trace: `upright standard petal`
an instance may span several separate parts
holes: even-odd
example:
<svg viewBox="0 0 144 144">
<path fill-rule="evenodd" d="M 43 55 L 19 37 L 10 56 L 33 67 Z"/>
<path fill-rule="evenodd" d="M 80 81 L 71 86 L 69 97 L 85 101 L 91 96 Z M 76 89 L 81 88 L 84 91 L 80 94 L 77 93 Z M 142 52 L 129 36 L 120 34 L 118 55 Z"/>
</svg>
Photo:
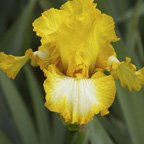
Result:
<svg viewBox="0 0 144 144">
<path fill-rule="evenodd" d="M 127 61 L 120 62 L 114 57 L 110 57 L 109 60 L 109 64 L 111 64 L 111 73 L 115 79 L 119 79 L 121 83 L 121 84 L 123 87 L 127 86 L 130 91 L 134 90 L 135 91 L 139 91 L 142 87 L 144 84 L 144 68 L 143 68 L 138 71 L 137 72 L 136 67 L 135 65 L 131 63 L 131 59 L 127 57 L 126 60 Z"/>
<path fill-rule="evenodd" d="M 81 125 L 86 124 L 92 119 L 94 115 L 100 113 L 104 115 L 108 113 L 108 109 L 112 104 L 114 100 L 115 96 L 115 83 L 112 77 L 113 76 L 107 76 L 100 72 L 95 73 L 90 79 L 78 79 L 70 77 L 65 76 L 58 71 L 54 66 L 50 66 L 48 71 L 46 70 L 44 71 L 47 78 L 44 83 L 44 87 L 46 94 L 46 101 L 45 106 L 50 110 L 58 113 L 64 118 L 65 122 L 70 123 L 77 124 Z"/>
<path fill-rule="evenodd" d="M 65 70 L 65 73 L 70 76 L 74 76 L 75 71 L 80 71 L 81 68 L 84 73 L 85 73 L 84 77 L 88 77 L 89 75 L 89 70 L 91 73 L 95 66 L 96 61 L 99 51 L 99 50 L 101 47 L 99 44 L 97 31 L 96 24 L 100 15 L 101 14 L 97 14 L 97 19 L 95 19 L 94 15 L 89 15 L 89 13 L 82 13 L 84 14 L 78 16 L 72 15 L 69 22 L 69 25 L 61 27 L 57 33 L 53 34 L 53 38 L 55 34 L 56 47 L 58 50 L 61 60 L 63 66 Z"/>
<path fill-rule="evenodd" d="M 67 23 L 68 19 L 68 15 L 65 11 L 61 10 L 57 10 L 57 9 L 52 8 L 48 10 L 41 14 L 43 15 L 41 16 L 34 21 L 33 24 L 34 29 L 33 30 L 35 31 L 37 35 L 43 38 L 45 38 L 49 35 L 56 32 L 61 26 L 62 25 L 66 23 Z"/>
<path fill-rule="evenodd" d="M 28 49 L 25 54 L 25 56 L 16 56 L 8 55 L 2 52 L 0 52 L 0 70 L 4 71 L 10 78 L 14 79 L 20 70 L 27 61 L 31 58 L 32 54 L 33 53 L 31 49 Z"/>
<path fill-rule="evenodd" d="M 107 62 L 109 57 L 113 55 L 113 56 L 117 56 L 116 55 L 115 51 L 112 45 L 112 42 L 115 42 L 119 40 L 120 39 L 116 36 L 115 29 L 115 24 L 113 18 L 111 16 L 104 14 L 103 13 L 99 19 L 99 21 L 97 21 L 97 25 L 98 39 L 100 47 L 100 49 L 98 57 L 96 63 L 96 67 L 98 68 L 105 69 L 107 66 Z"/>
<path fill-rule="evenodd" d="M 96 4 L 93 3 L 93 0 L 69 0 L 69 1 L 62 5 L 60 9 L 64 10 L 68 12 L 73 15 L 77 15 L 81 14 L 85 12 L 89 12 L 91 15 L 94 11 L 95 12 L 100 10 L 96 9 L 95 10 Z"/>
<path fill-rule="evenodd" d="M 55 64 L 60 63 L 59 70 L 62 66 L 64 71 L 68 76 L 79 77 L 89 77 L 93 72 L 96 67 L 99 68 L 105 69 L 106 67 L 108 57 L 116 54 L 111 44 L 111 42 L 117 41 L 118 39 L 115 33 L 114 28 L 114 23 L 113 18 L 109 16 L 101 13 L 101 11 L 96 8 L 96 4 L 93 3 L 93 0 L 73 0 L 65 3 L 59 10 L 53 9 L 48 10 L 42 14 L 42 16 L 35 20 L 33 24 L 34 30 L 42 39 L 41 40 L 42 44 L 49 53 L 51 61 L 50 64 Z M 52 44 L 54 46 L 51 48 Z"/>
</svg>

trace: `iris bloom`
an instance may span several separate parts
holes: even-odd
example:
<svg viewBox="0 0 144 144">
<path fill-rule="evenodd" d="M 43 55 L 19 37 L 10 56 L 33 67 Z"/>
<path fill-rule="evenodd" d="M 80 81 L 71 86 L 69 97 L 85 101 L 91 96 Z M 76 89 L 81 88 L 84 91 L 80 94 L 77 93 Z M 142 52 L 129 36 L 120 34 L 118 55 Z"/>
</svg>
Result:
<svg viewBox="0 0 144 144">
<path fill-rule="evenodd" d="M 44 87 L 46 94 L 46 100 L 45 105 L 49 110 L 60 114 L 67 123 L 82 125 L 87 123 L 97 114 L 105 115 L 109 113 L 108 109 L 112 104 L 115 98 L 116 92 L 115 81 L 116 79 L 120 80 L 122 86 L 127 86 L 130 91 L 134 90 L 139 91 L 144 84 L 144 68 L 137 71 L 135 65 L 131 63 L 131 59 L 126 57 L 126 60 L 121 62 L 118 60 L 114 49 L 111 43 L 119 40 L 115 33 L 114 26 L 115 28 L 114 22 L 112 17 L 100 11 L 93 2 L 93 0 L 73 0 L 67 2 L 58 9 L 52 8 L 46 11 L 38 18 L 34 21 L 33 26 L 37 36 L 41 37 L 41 45 L 35 53 L 30 49 L 27 50 L 24 56 L 17 57 L 0 52 L 0 69 L 5 72 L 9 77 L 14 79 L 17 74 L 24 64 L 30 59 L 33 66 L 39 66 L 44 73 L 46 79 L 44 82 Z M 109 74 L 105 74 L 106 70 Z"/>
</svg>

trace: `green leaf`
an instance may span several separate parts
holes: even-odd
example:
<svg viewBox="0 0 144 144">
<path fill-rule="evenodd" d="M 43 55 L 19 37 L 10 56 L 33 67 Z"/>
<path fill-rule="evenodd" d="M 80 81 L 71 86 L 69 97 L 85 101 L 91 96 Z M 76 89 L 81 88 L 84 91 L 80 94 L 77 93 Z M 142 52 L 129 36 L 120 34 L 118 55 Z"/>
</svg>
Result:
<svg viewBox="0 0 144 144">
<path fill-rule="evenodd" d="M 49 0 L 40 0 L 38 1 L 43 10 L 46 10 L 52 7 L 54 7 L 59 8 L 62 4 L 66 2 L 68 0 L 61 0 L 57 1 Z"/>
<path fill-rule="evenodd" d="M 119 83 L 117 83 L 117 88 L 118 100 L 121 106 L 122 112 L 124 116 L 126 124 L 127 130 L 132 140 L 132 143 L 136 144 L 143 143 L 144 139 L 143 135 L 142 134 L 144 130 L 143 122 L 144 120 L 144 114 L 142 113 L 143 105 L 143 99 L 144 101 L 143 95 L 143 91 L 132 93 L 134 92 L 129 92 L 128 90 L 121 87 Z M 139 63 L 138 58 L 136 54 L 137 50 L 134 50 L 137 39 L 138 29 L 139 11 L 138 13 L 140 6 L 138 2 L 138 4 L 136 8 L 135 7 L 136 13 L 132 12 L 134 15 L 133 19 L 129 22 L 129 24 L 127 34 L 127 42 L 125 45 L 121 39 L 120 45 L 118 44 L 117 46 L 119 47 L 118 56 L 121 58 L 125 56 L 126 56 L 126 51 L 123 51 L 123 49 L 126 49 L 130 56 L 132 56 L 132 59 L 134 59 L 138 66 L 140 62 Z"/>
<path fill-rule="evenodd" d="M 12 143 L 6 134 L 1 130 L 0 131 L 0 143 L 3 144 L 12 144 Z"/>
<path fill-rule="evenodd" d="M 53 131 L 51 132 L 53 140 L 53 143 L 55 144 L 59 143 L 57 144 L 63 144 L 65 140 L 66 129 L 65 125 L 63 125 L 62 121 L 59 115 L 58 115 L 54 113 L 53 116 Z"/>
<path fill-rule="evenodd" d="M 136 7 L 128 9 L 125 13 L 116 19 L 117 23 L 120 23 L 128 21 L 133 17 L 133 13 L 135 12 L 133 12 L 135 8 Z M 137 15 L 138 13 L 138 16 L 143 16 L 144 15 L 144 11 L 143 6 L 144 8 L 144 3 L 142 3 L 139 7 L 137 13 L 138 11 Z"/>
<path fill-rule="evenodd" d="M 52 7 L 53 7 L 53 3 L 47 0 L 40 0 L 38 1 L 40 5 L 43 10 L 46 10 Z"/>
<path fill-rule="evenodd" d="M 16 126 L 19 133 L 21 137 L 22 141 L 23 144 L 38 144 L 37 141 L 37 136 L 36 131 L 34 127 L 34 124 L 30 117 L 31 117 L 28 111 L 27 112 L 27 108 L 22 99 L 20 94 L 15 86 L 15 85 L 10 79 L 6 77 L 4 73 L 0 72 L 0 85 L 2 89 L 5 96 L 5 98 L 8 104 L 9 109 L 11 113 Z"/>
<path fill-rule="evenodd" d="M 127 136 L 126 131 L 125 125 L 120 121 L 115 118 L 110 114 L 106 117 L 100 117 L 102 116 L 98 117 L 99 122 L 104 126 L 104 127 L 114 140 L 115 140 L 116 144 L 131 144 L 130 137 Z"/>
<path fill-rule="evenodd" d="M 137 44 L 138 46 L 138 52 L 141 62 L 143 62 L 144 50 L 141 36 L 140 35 L 140 31 L 138 34 Z"/>
<path fill-rule="evenodd" d="M 38 127 L 39 135 L 40 144 L 44 144 L 51 143 L 52 141 L 51 135 L 50 122 L 48 120 L 48 116 L 47 118 L 48 112 L 47 113 L 46 108 L 44 106 L 44 100 L 43 96 L 44 96 L 41 92 L 38 82 L 35 77 L 34 74 L 29 67 L 26 67 L 25 70 L 27 81 L 30 93 L 30 97 L 31 96 L 34 107 L 34 110 L 36 118 L 36 122 Z"/>
<path fill-rule="evenodd" d="M 130 92 L 126 89 L 122 88 L 118 82 L 117 84 L 117 88 L 118 98 L 121 105 L 122 110 L 124 115 L 128 130 L 131 137 L 133 143 L 136 144 L 140 144 L 144 142 L 144 135 L 143 137 L 144 127 L 143 123 L 144 121 L 144 114 L 142 110 L 144 108 L 143 103 L 144 98 L 143 95 L 144 91 L 136 92 Z"/>
<path fill-rule="evenodd" d="M 89 140 L 89 132 L 87 126 L 82 126 L 81 128 L 80 126 L 78 133 L 76 141 L 76 144 L 88 144 Z"/>
<path fill-rule="evenodd" d="M 16 54 L 20 54 L 24 52 L 27 47 L 27 40 L 29 37 L 30 36 L 28 31 L 30 27 L 32 29 L 31 25 L 33 16 L 33 12 L 36 2 L 36 0 L 30 0 L 28 4 L 24 9 L 20 16 L 19 17 L 12 26 L 7 32 L 3 38 L 0 42 L 0 51 L 3 51 Z"/>
<path fill-rule="evenodd" d="M 10 136 L 11 139 L 13 143 L 17 144 L 21 142 L 21 141 L 20 137 L 18 137 L 19 135 L 17 129 L 16 131 L 16 126 L 13 120 L 12 119 L 9 109 L 7 105 L 7 103 L 4 96 L 3 92 L 1 88 L 1 85 L 0 87 L 0 128 L 6 135 Z"/>
<path fill-rule="evenodd" d="M 126 42 L 128 49 L 127 48 L 127 53 L 130 54 L 135 61 L 136 64 L 139 65 L 139 61 L 137 59 L 137 52 L 136 45 L 138 41 L 139 33 L 139 29 L 140 17 L 140 13 L 141 5 L 143 5 L 143 4 L 141 0 L 139 0 L 133 11 L 131 19 L 128 21 L 127 28 Z"/>
<path fill-rule="evenodd" d="M 104 128 L 98 120 L 98 119 L 95 118 L 88 126 L 89 127 L 89 131 L 91 144 L 98 144 L 96 143 L 101 144 L 114 144 L 111 139 L 109 135 L 107 133 Z"/>
<path fill-rule="evenodd" d="M 108 1 L 103 0 L 99 0 L 95 2 L 99 4 L 97 5 L 102 11 L 103 12 L 107 13 L 114 17 L 116 19 L 117 19 L 121 16 L 123 16 L 123 15 L 126 11 L 128 6 L 128 2 L 124 0 L 116 0 L 118 1 L 112 0 L 106 0 Z"/>
<path fill-rule="evenodd" d="M 76 125 L 74 126 L 78 128 L 74 130 L 75 129 L 72 130 L 68 129 L 67 134 L 67 143 L 70 144 L 88 144 L 89 140 L 89 130 L 87 126 L 80 126 Z"/>
</svg>

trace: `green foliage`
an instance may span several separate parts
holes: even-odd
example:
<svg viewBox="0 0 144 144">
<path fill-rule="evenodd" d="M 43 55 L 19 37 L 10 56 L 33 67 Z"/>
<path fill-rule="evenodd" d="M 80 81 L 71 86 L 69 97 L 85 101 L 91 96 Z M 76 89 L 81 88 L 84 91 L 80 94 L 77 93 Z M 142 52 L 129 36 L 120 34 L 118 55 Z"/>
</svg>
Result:
<svg viewBox="0 0 144 144">
<path fill-rule="evenodd" d="M 110 110 L 110 115 L 104 117 L 96 116 L 93 121 L 86 126 L 80 127 L 71 126 L 67 127 L 57 115 L 50 112 L 44 107 L 44 92 L 42 86 L 42 82 L 44 78 L 39 69 L 33 70 L 28 66 L 26 66 L 19 75 L 15 81 L 8 79 L 3 72 L 0 72 L 0 144 L 54 144 L 128 144 L 144 144 L 144 124 L 143 126 L 144 118 L 144 89 L 137 93 L 130 92 L 126 89 L 122 88 L 118 82 L 117 85 L 117 94 L 115 102 Z M 27 48 L 32 47 L 36 50 L 38 46 L 36 37 L 32 30 L 32 22 L 37 15 L 40 15 L 41 11 L 51 7 L 58 7 L 67 0 L 28 0 L 30 1 L 23 0 L 18 1 L 14 0 L 12 4 L 11 0 L 1 0 L 0 5 L 0 15 L 1 19 L 0 24 L 0 51 L 2 51 L 13 54 L 22 54 Z M 126 55 L 132 57 L 132 61 L 140 67 L 144 65 L 144 36 L 144 30 L 143 26 L 144 22 L 144 8 L 143 10 L 144 2 L 141 0 L 136 1 L 134 0 L 98 0 L 98 7 L 103 11 L 115 17 L 117 34 L 122 39 L 114 45 L 120 59 L 123 60 Z M 3 4 L 6 8 L 4 10 Z"/>
</svg>

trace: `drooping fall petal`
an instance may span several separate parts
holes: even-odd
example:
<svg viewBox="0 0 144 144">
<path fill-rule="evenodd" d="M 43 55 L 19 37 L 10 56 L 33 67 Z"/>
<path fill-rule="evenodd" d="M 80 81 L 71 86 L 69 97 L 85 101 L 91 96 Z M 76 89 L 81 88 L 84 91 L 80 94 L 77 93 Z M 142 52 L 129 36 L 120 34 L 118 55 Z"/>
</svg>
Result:
<svg viewBox="0 0 144 144">
<path fill-rule="evenodd" d="M 127 61 L 120 62 L 115 58 L 111 58 L 111 65 L 112 65 L 111 69 L 111 73 L 115 79 L 119 79 L 121 84 L 123 87 L 127 86 L 130 91 L 135 90 L 135 91 L 139 91 L 142 87 L 144 84 L 144 68 L 143 68 L 138 71 L 137 72 L 136 67 L 135 65 L 131 63 L 131 59 L 127 57 L 126 60 Z"/>
<path fill-rule="evenodd" d="M 0 69 L 5 72 L 8 76 L 9 77 L 13 79 L 14 79 L 20 70 L 23 66 L 30 58 L 32 54 L 32 50 L 30 49 L 28 49 L 25 54 L 25 56 L 16 56 L 8 55 L 2 52 L 0 52 Z"/>
<path fill-rule="evenodd" d="M 44 71 L 47 78 L 44 83 L 44 87 L 46 94 L 46 101 L 45 106 L 50 110 L 59 113 L 63 117 L 66 122 L 71 123 L 80 124 L 80 125 L 88 123 L 93 117 L 96 114 L 100 113 L 104 115 L 108 113 L 108 108 L 110 107 L 114 100 L 115 96 L 115 83 L 112 77 L 113 76 L 107 76 L 100 72 L 95 73 L 91 78 L 87 79 L 78 79 L 65 76 L 58 71 L 54 66 L 49 66 L 51 67 L 47 70 L 49 71 Z"/>
</svg>

